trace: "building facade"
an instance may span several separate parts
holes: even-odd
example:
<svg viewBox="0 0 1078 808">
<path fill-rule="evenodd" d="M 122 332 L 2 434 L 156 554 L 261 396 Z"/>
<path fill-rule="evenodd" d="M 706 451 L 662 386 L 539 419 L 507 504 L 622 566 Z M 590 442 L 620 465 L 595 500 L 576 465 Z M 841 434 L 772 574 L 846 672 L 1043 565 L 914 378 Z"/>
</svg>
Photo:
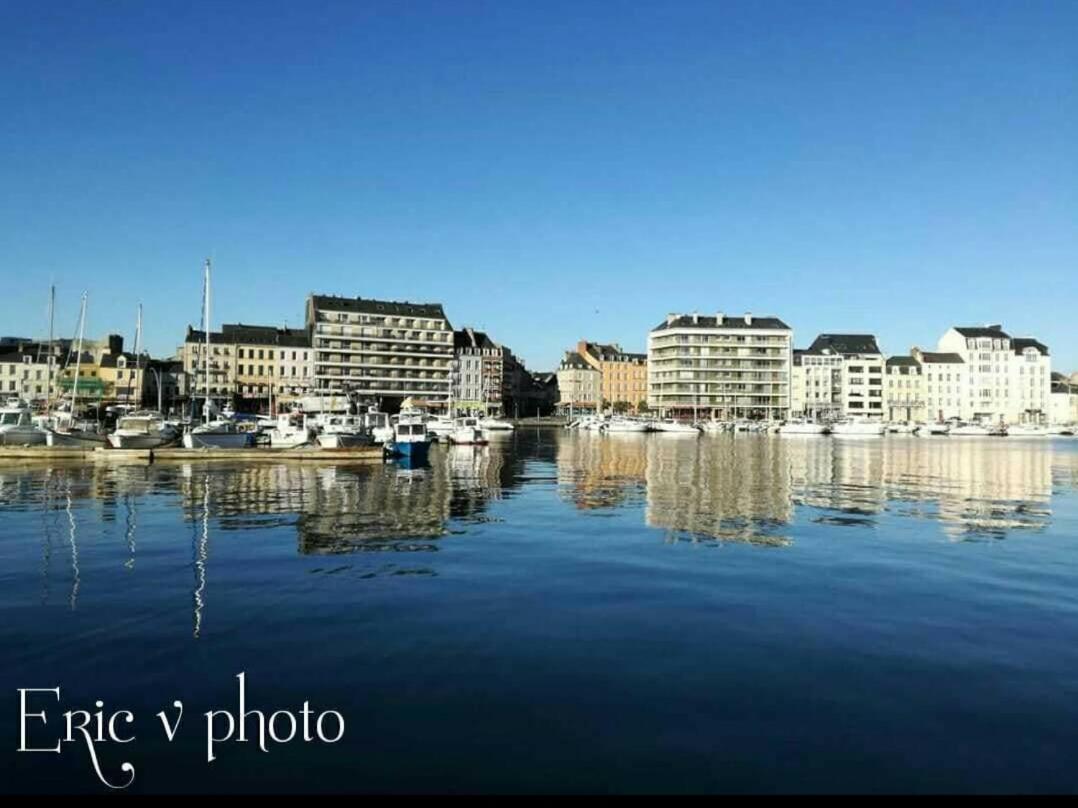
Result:
<svg viewBox="0 0 1078 808">
<path fill-rule="evenodd" d="M 188 402 L 192 405 L 192 412 L 199 412 L 207 398 L 219 409 L 232 404 L 235 391 L 236 369 L 235 346 L 228 341 L 222 332 L 210 332 L 208 348 L 206 344 L 206 332 L 188 327 L 184 343 L 177 350 L 184 371 L 189 378 Z"/>
<path fill-rule="evenodd" d="M 795 351 L 792 373 L 793 412 L 821 420 L 852 417 L 859 418 L 882 419 L 884 415 L 884 359 L 874 336 L 862 334 L 820 334 L 807 350 Z"/>
<path fill-rule="evenodd" d="M 627 352 L 617 344 L 606 344 L 583 341 L 578 341 L 577 352 L 589 365 L 599 371 L 601 378 L 601 405 L 607 408 L 614 407 L 618 409 L 639 409 L 647 406 L 648 390 L 647 355 Z"/>
<path fill-rule="evenodd" d="M 966 418 L 967 409 L 962 406 L 968 395 L 966 388 L 966 363 L 958 353 L 926 352 L 914 347 L 912 357 L 922 365 L 924 397 L 926 405 L 926 421 L 942 421 L 952 418 Z"/>
<path fill-rule="evenodd" d="M 388 401 L 399 403 L 407 398 L 417 404 L 435 408 L 445 407 L 449 400 L 454 350 L 453 330 L 440 304 L 420 304 L 318 295 L 311 295 L 307 304 L 307 326 L 313 352 L 315 391 L 332 394 L 351 393 L 363 401 L 378 404 Z"/>
<path fill-rule="evenodd" d="M 887 358 L 885 366 L 885 417 L 888 421 L 915 422 L 923 422 L 927 419 L 924 367 L 914 356 L 894 356 Z"/>
<path fill-rule="evenodd" d="M 1009 423 L 1037 423 L 1047 420 L 1051 387 L 1051 363 L 1048 348 L 1036 339 L 1010 336 L 999 324 L 980 327 L 952 327 L 938 340 L 937 351 L 956 354 L 961 357 L 965 366 L 958 417 L 968 420 Z"/>
<path fill-rule="evenodd" d="M 280 403 L 290 402 L 308 393 L 312 385 L 313 353 L 306 330 L 236 324 L 222 324 L 222 335 L 224 342 L 232 346 L 235 359 L 235 395 L 238 409 L 252 411 L 269 411 L 271 400 Z"/>
<path fill-rule="evenodd" d="M 507 383 L 505 376 L 505 349 L 482 332 L 467 327 L 454 332 L 454 359 L 451 376 L 451 399 L 454 410 L 486 415 L 502 415 Z"/>
<path fill-rule="evenodd" d="M 602 398 L 602 377 L 600 372 L 590 364 L 576 351 L 567 351 L 556 373 L 558 394 L 557 408 L 559 412 L 568 413 L 594 414 L 598 412 Z"/>
<path fill-rule="evenodd" d="M 733 318 L 720 313 L 714 316 L 671 314 L 650 332 L 648 342 L 649 406 L 664 414 L 733 419 L 782 419 L 789 415 L 791 404 L 792 330 L 777 317 L 755 317 L 751 314 Z"/>
</svg>

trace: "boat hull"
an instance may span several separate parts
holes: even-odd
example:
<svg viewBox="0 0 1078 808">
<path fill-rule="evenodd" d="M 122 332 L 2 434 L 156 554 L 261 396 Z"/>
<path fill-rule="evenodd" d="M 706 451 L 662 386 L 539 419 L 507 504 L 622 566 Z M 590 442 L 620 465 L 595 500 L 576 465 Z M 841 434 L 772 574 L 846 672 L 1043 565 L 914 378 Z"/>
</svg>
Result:
<svg viewBox="0 0 1078 808">
<path fill-rule="evenodd" d="M 416 441 L 412 442 L 395 442 L 386 445 L 390 454 L 397 457 L 407 458 L 413 462 L 421 462 L 426 459 L 429 454 L 429 442 L 425 441 Z"/>
<path fill-rule="evenodd" d="M 253 434 L 240 432 L 211 432 L 201 433 L 192 431 L 185 434 L 183 440 L 184 447 L 190 449 L 239 449 L 248 448 L 254 445 Z"/>
<path fill-rule="evenodd" d="M 318 435 L 317 442 L 322 448 L 333 449 L 338 449 L 355 448 L 370 445 L 370 441 L 365 434 L 351 433 L 332 433 Z"/>
<path fill-rule="evenodd" d="M 75 431 L 69 432 L 63 432 L 49 429 L 46 438 L 47 445 L 51 447 L 88 448 L 108 447 L 109 443 L 106 435 L 100 433 Z"/>
<path fill-rule="evenodd" d="M 0 432 L 0 445 L 7 446 L 41 446 L 46 445 L 47 433 L 43 430 L 35 428 L 21 428 L 21 427 Z"/>
</svg>

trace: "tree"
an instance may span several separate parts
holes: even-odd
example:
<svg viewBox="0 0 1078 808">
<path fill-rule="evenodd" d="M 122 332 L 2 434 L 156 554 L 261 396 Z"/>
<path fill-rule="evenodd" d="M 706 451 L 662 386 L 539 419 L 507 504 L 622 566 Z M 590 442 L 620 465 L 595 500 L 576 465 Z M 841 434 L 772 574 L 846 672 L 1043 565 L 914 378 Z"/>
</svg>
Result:
<svg viewBox="0 0 1078 808">
<path fill-rule="evenodd" d="M 628 412 L 631 408 L 631 404 L 627 401 L 620 400 L 613 403 L 613 408 L 614 412 L 618 414 L 623 414 Z"/>
<path fill-rule="evenodd" d="M 648 403 L 646 399 L 639 401 L 637 407 L 637 411 L 640 413 L 648 412 L 650 409 Z"/>
</svg>

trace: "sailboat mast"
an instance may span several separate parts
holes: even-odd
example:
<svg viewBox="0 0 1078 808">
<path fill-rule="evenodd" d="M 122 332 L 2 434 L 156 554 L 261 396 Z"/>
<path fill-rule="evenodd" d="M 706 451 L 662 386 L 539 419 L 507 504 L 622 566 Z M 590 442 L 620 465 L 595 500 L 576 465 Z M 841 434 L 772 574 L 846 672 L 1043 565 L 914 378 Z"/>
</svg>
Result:
<svg viewBox="0 0 1078 808">
<path fill-rule="evenodd" d="M 210 385 L 210 293 L 210 260 L 206 258 L 204 283 L 205 287 L 204 298 L 205 344 L 205 387 L 204 422 L 209 422 Z"/>
<path fill-rule="evenodd" d="M 78 380 L 80 375 L 81 357 L 83 345 L 85 322 L 85 316 L 87 300 L 87 294 L 84 290 L 81 300 L 78 336 L 76 351 L 76 363 L 75 372 L 72 390 L 71 415 L 71 419 L 74 421 L 76 414 Z"/>
<path fill-rule="evenodd" d="M 46 411 L 46 418 L 50 414 L 51 408 L 51 398 L 53 389 L 52 385 L 54 358 L 54 320 L 55 298 L 55 286 L 51 284 L 50 289 L 49 316 L 49 332 L 47 362 Z"/>
<path fill-rule="evenodd" d="M 137 309 L 137 317 L 134 350 L 136 357 L 136 370 L 134 383 L 138 385 L 138 404 L 141 408 L 141 384 L 140 373 L 142 333 L 142 304 L 139 303 Z"/>
</svg>

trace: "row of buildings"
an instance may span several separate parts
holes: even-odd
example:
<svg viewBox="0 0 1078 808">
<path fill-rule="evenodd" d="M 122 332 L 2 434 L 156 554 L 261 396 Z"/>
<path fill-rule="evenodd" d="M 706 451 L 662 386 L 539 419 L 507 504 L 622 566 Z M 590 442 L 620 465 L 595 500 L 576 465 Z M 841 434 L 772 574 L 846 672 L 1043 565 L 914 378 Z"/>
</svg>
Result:
<svg viewBox="0 0 1078 808">
<path fill-rule="evenodd" d="M 949 328 L 931 351 L 915 347 L 907 354 L 887 357 L 872 334 L 820 334 L 805 348 L 795 348 L 793 330 L 776 316 L 671 313 L 648 333 L 646 354 L 626 351 L 619 345 L 582 340 L 565 354 L 556 373 L 531 373 L 508 347 L 472 327 L 454 329 L 441 305 L 312 294 L 307 298 L 304 328 L 228 323 L 209 333 L 189 327 L 174 359 L 156 360 L 143 353 L 124 352 L 123 338 L 113 334 L 98 342 L 85 341 L 78 357 L 70 340 L 40 341 L 0 338 L 0 393 L 33 401 L 69 395 L 77 383 L 78 399 L 179 410 L 209 399 L 241 411 L 266 412 L 275 404 L 349 399 L 393 411 L 406 401 L 431 408 L 510 416 L 562 413 L 657 411 L 669 417 L 734 419 L 843 418 L 920 421 L 954 418 L 1013 423 L 1078 421 L 1078 377 L 1052 373 L 1050 349 L 1036 338 L 1012 336 L 999 325 Z"/>
<path fill-rule="evenodd" d="M 671 314 L 649 332 L 647 354 L 630 354 L 618 346 L 581 342 L 565 355 L 558 372 L 561 412 L 579 412 L 649 410 L 676 417 L 767 420 L 800 417 L 828 420 L 853 417 L 893 421 L 966 420 L 1013 423 L 1032 422 L 1066 423 L 1078 421 L 1078 373 L 1069 377 L 1052 372 L 1049 348 L 1035 338 L 1011 336 L 999 325 L 948 328 L 931 352 L 915 346 L 907 355 L 886 356 L 872 334 L 821 334 L 805 349 L 794 348 L 793 330 L 778 317 L 718 314 Z"/>
</svg>

